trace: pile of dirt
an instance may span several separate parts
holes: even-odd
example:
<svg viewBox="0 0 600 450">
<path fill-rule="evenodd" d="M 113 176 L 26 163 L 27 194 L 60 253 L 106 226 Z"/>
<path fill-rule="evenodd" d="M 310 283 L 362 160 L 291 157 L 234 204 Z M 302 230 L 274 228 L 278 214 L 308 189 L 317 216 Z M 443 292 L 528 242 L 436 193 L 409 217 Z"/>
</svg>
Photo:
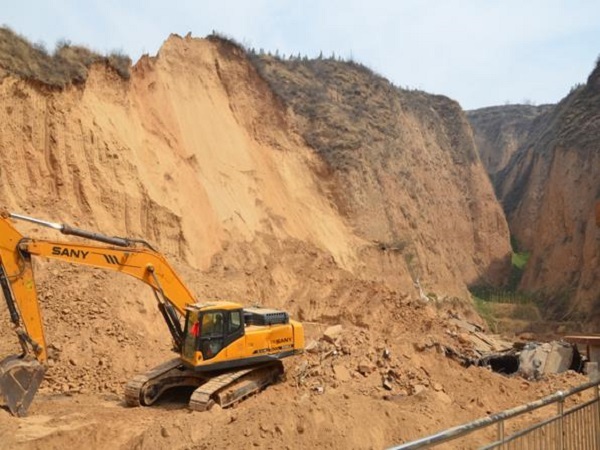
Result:
<svg viewBox="0 0 600 450">
<path fill-rule="evenodd" d="M 393 325 L 361 327 L 345 321 L 334 325 L 306 322 L 307 348 L 305 355 L 285 361 L 286 375 L 280 383 L 230 409 L 215 408 L 205 413 L 193 413 L 186 409 L 186 395 L 172 394 L 152 408 L 128 408 L 123 405 L 121 392 L 115 393 L 103 387 L 91 387 L 89 391 L 73 389 L 60 393 L 60 385 L 51 377 L 44 382 L 44 388 L 33 404 L 28 418 L 18 419 L 0 409 L 0 432 L 3 436 L 2 448 L 42 448 L 85 444 L 97 448 L 229 448 L 243 446 L 282 448 L 329 447 L 334 448 L 382 448 L 504 409 L 583 382 L 583 376 L 570 372 L 535 382 L 505 377 L 480 367 L 465 368 L 448 354 L 473 351 L 472 345 L 461 337 L 460 330 L 447 319 L 456 315 L 456 311 L 447 311 L 417 299 L 398 299 L 385 310 L 394 318 Z M 140 341 L 105 340 L 105 350 L 113 353 L 111 361 L 120 360 L 114 354 L 135 351 L 129 359 L 134 366 L 141 355 L 150 360 L 152 349 L 146 337 Z M 78 369 L 68 361 L 69 348 L 65 348 L 55 363 L 73 376 Z M 495 429 L 472 438 L 471 443 L 482 443 Z M 119 335 L 130 336 L 132 332 L 126 322 Z M 107 366 L 113 374 L 129 372 L 115 366 Z M 77 328 L 66 337 L 77 341 Z M 98 365 L 81 363 L 89 371 Z"/>
</svg>

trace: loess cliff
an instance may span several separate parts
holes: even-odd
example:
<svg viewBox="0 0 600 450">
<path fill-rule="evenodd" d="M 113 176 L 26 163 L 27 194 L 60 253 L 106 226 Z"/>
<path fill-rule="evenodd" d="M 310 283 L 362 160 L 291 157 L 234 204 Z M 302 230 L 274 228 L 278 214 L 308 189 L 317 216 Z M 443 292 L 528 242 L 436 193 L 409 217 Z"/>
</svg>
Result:
<svg viewBox="0 0 600 450">
<path fill-rule="evenodd" d="M 467 297 L 465 286 L 481 278 L 497 284 L 504 278 L 509 251 L 507 226 L 475 151 L 468 122 L 457 104 L 447 98 L 400 90 L 356 65 L 322 61 L 296 66 L 273 60 L 259 64 L 259 73 L 241 48 L 219 39 L 203 40 L 171 36 L 155 58 L 144 57 L 133 67 L 130 80 L 124 80 L 104 65 L 92 66 L 85 82 L 58 91 L 8 75 L 0 86 L 1 112 L 0 135 L 1 157 L 0 197 L 7 208 L 54 220 L 74 221 L 78 226 L 113 234 L 140 237 L 155 243 L 163 252 L 196 269 L 207 269 L 220 252 L 250 242 L 258 260 L 247 262 L 242 254 L 227 263 L 231 271 L 251 271 L 262 266 L 260 259 L 277 251 L 285 240 L 301 242 L 333 257 L 338 267 L 362 277 L 384 281 L 410 292 L 416 280 L 438 297 Z M 273 85 L 284 83 L 291 86 L 289 91 L 272 90 Z"/>
<path fill-rule="evenodd" d="M 507 244 L 508 229 L 484 169 L 475 150 L 472 133 L 464 113 L 456 102 L 446 97 L 399 89 L 361 65 L 331 60 L 281 60 L 266 56 L 254 56 L 253 61 L 274 91 L 290 106 L 298 120 L 300 132 L 326 163 L 327 171 L 320 176 L 329 187 L 335 203 L 360 237 L 376 242 L 384 251 L 401 256 L 413 280 L 419 279 L 433 291 L 452 292 L 457 285 L 484 283 L 499 284 L 505 279 L 510 250 Z"/>
<path fill-rule="evenodd" d="M 600 65 L 597 65 L 585 84 L 577 87 L 557 105 L 544 111 L 531 121 L 518 147 L 504 168 L 493 175 L 498 196 L 502 203 L 513 235 L 519 248 L 531 252 L 520 286 L 522 290 L 535 292 L 546 305 L 547 318 L 557 320 L 569 319 L 587 323 L 587 328 L 598 331 L 597 323 L 600 316 L 600 231 L 594 223 L 594 206 L 600 195 Z M 502 135 L 508 128 L 501 126 L 497 138 L 481 125 L 486 114 L 477 111 L 469 113 L 476 132 L 499 155 L 512 152 L 505 144 L 512 139 L 510 134 Z"/>
</svg>

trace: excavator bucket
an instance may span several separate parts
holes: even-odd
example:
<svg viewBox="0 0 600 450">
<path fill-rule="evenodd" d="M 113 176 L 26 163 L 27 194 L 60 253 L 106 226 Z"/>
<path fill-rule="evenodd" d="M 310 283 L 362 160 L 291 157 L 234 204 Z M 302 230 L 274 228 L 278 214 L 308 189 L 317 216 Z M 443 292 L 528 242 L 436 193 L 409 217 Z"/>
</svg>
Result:
<svg viewBox="0 0 600 450">
<path fill-rule="evenodd" d="M 43 379 L 45 371 L 44 366 L 34 359 L 24 358 L 17 355 L 12 355 L 0 361 L 0 391 L 11 414 L 21 417 L 26 415 L 29 407 Z"/>
</svg>

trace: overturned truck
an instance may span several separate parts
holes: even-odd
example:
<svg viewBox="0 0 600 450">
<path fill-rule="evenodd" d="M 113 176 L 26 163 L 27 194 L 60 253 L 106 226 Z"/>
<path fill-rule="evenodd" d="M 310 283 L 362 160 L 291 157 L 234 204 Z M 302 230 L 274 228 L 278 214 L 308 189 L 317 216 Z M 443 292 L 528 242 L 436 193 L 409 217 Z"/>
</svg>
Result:
<svg viewBox="0 0 600 450">
<path fill-rule="evenodd" d="M 544 374 L 560 373 L 570 370 L 582 372 L 584 365 L 584 360 L 580 353 L 575 345 L 564 341 L 516 343 L 511 349 L 482 356 L 476 363 L 479 366 L 488 366 L 495 372 L 506 374 L 512 374 L 516 373 L 528 379 L 540 379 Z"/>
</svg>

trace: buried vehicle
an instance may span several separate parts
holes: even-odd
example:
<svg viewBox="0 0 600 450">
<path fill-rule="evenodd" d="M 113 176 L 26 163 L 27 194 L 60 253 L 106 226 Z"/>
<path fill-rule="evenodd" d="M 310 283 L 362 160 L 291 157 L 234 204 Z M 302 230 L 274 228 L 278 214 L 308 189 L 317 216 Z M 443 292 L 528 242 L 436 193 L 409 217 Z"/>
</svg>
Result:
<svg viewBox="0 0 600 450">
<path fill-rule="evenodd" d="M 129 406 L 151 405 L 168 389 L 178 387 L 194 387 L 188 406 L 195 410 L 206 410 L 216 403 L 225 408 L 276 381 L 283 371 L 282 358 L 303 352 L 304 332 L 300 323 L 290 319 L 286 312 L 256 307 L 244 308 L 238 303 L 224 301 L 198 302 L 163 256 L 144 241 L 110 236 L 2 211 L 0 215 L 0 283 L 14 329 L 22 349 L 22 355 L 11 355 L 0 361 L 0 393 L 11 413 L 18 416 L 25 415 L 44 377 L 47 359 L 47 350 L 40 308 L 33 276 L 32 256 L 39 256 L 128 274 L 150 286 L 173 339 L 173 350 L 178 356 L 142 374 L 136 376 L 125 385 L 125 402 Z M 24 237 L 12 226 L 11 219 L 18 219 L 53 228 L 64 234 L 101 242 L 106 245 L 94 245 L 78 242 L 58 242 Z"/>
</svg>

